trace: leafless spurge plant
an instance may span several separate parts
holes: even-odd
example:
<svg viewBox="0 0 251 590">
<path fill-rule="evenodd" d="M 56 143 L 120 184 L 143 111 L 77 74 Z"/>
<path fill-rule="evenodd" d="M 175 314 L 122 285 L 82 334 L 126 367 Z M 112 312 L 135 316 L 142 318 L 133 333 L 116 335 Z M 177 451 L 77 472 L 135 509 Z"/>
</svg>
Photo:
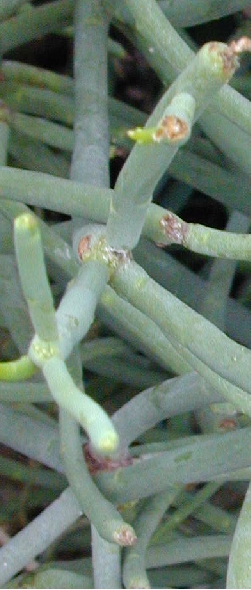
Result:
<svg viewBox="0 0 251 590">
<path fill-rule="evenodd" d="M 0 379 L 0 470 L 1 476 L 0 585 L 6 588 L 251 588 L 251 438 L 251 317 L 250 306 L 251 238 L 249 234 L 251 206 L 251 75 L 251 26 L 249 0 L 55 0 L 45 3 L 16 0 L 0 1 L 0 165 L 0 338 L 1 348 Z M 130 62 L 129 51 L 153 69 L 158 90 L 150 116 L 117 98 L 116 79 Z M 61 36 L 73 44 L 73 77 L 17 60 L 19 47 L 50 35 Z M 231 18 L 231 33 L 200 43 L 193 32 L 218 19 L 220 32 Z M 118 155 L 124 160 L 113 190 L 110 186 L 109 162 Z M 199 209 L 205 209 L 199 224 Z M 215 215 L 210 219 L 209 203 Z"/>
</svg>

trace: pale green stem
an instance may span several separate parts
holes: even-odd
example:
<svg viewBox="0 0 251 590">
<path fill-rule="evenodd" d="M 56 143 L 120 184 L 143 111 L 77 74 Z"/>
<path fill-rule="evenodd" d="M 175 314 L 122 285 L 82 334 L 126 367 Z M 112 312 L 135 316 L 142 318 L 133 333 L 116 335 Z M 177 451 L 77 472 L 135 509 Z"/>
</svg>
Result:
<svg viewBox="0 0 251 590">
<path fill-rule="evenodd" d="M 171 515 L 169 517 L 164 523 L 162 523 L 155 533 L 152 540 L 153 543 L 165 543 L 165 536 L 169 534 L 175 529 L 191 514 L 195 512 L 197 508 L 201 505 L 217 491 L 222 485 L 218 482 L 211 482 L 207 484 L 192 497 L 186 501 Z"/>
<path fill-rule="evenodd" d="M 184 27 L 192 26 L 223 17 L 243 9 L 248 5 L 247 0 L 231 0 L 226 3 L 218 2 L 213 2 L 210 0 L 204 0 L 202 5 L 201 0 L 175 0 L 170 4 L 170 0 L 159 0 L 158 5 L 166 16 L 172 22 L 173 26 Z M 106 5 L 110 12 L 116 19 L 120 20 L 126 24 L 132 24 L 133 20 L 132 16 L 126 6 L 124 0 L 105 0 Z"/>
<path fill-rule="evenodd" d="M 60 421 L 61 437 L 61 451 L 67 476 L 71 486 L 78 500 L 83 511 L 102 537 L 111 543 L 117 543 L 121 546 L 134 543 L 136 538 L 133 529 L 125 523 L 120 515 L 112 504 L 105 499 L 94 483 L 90 475 L 84 459 L 82 446 L 79 432 L 79 428 L 75 420 L 70 417 L 68 413 L 61 409 Z"/>
<path fill-rule="evenodd" d="M 149 63 L 152 64 L 155 70 L 159 75 L 163 82 L 167 85 L 189 64 L 193 56 L 193 52 L 178 34 L 166 18 L 155 0 L 146 0 L 143 11 L 141 11 L 141 6 L 134 3 L 134 10 L 138 10 L 137 31 L 138 43 L 145 54 Z M 250 133 L 251 129 L 251 116 L 250 101 L 245 98 L 232 88 L 226 85 L 219 91 L 219 96 L 214 99 L 214 109 L 209 109 L 213 118 L 215 109 L 227 115 L 227 119 L 232 121 L 246 133 Z M 214 133 L 210 128 L 210 136 L 214 141 Z M 203 128 L 203 115 L 200 122 Z M 135 0 L 130 0 L 131 3 Z"/>
<path fill-rule="evenodd" d="M 72 18 L 73 4 L 73 0 L 59 0 L 56 2 L 51 2 L 37 8 L 29 7 L 25 10 L 20 12 L 17 16 L 0 24 L 1 48 L 2 54 L 28 41 L 35 39 L 52 32 L 61 27 L 66 26 L 70 23 Z"/>
<path fill-rule="evenodd" d="M 55 268 L 51 267 L 51 275 L 57 282 L 59 278 L 58 269 L 62 269 L 64 277 L 73 277 L 79 272 L 79 264 L 78 264 L 70 246 L 52 229 L 44 222 L 39 218 L 33 214 L 39 225 L 42 237 L 44 252 L 53 263 L 57 265 L 56 273 Z M 5 199 L 0 201 L 0 210 L 3 214 L 5 216 L 13 222 L 17 216 L 24 214 L 30 214 L 30 209 L 21 203 Z M 33 173 L 25 171 L 28 175 Z M 9 168 L 10 171 L 14 170 Z M 1 173 L 1 167 L 0 169 L 0 175 Z"/>
<path fill-rule="evenodd" d="M 179 244 L 192 251 L 212 256 L 223 258 L 239 260 L 251 260 L 251 236 L 244 233 L 233 233 L 228 227 L 226 231 L 218 230 L 197 224 L 191 223 L 187 223 L 170 211 L 167 211 L 159 222 L 162 227 L 163 233 L 165 236 L 164 243 Z M 248 220 L 246 224 L 248 231 L 249 225 Z"/>
<path fill-rule="evenodd" d="M 205 386 L 203 379 L 196 373 L 192 373 L 164 381 L 161 385 L 145 390 L 136 396 L 115 413 L 113 417 L 113 421 L 119 434 L 122 447 L 129 445 L 146 431 L 153 427 L 165 418 L 189 411 L 193 411 L 198 407 L 204 406 L 212 400 L 216 401 L 220 399 L 219 394 L 208 390 Z"/>
<path fill-rule="evenodd" d="M 4 80 L 17 82 L 20 84 L 27 84 L 32 86 L 36 86 L 40 88 L 47 88 L 53 91 L 68 94 L 72 94 L 73 86 L 73 79 L 68 76 L 64 76 L 47 69 L 30 65 L 31 64 L 22 63 L 18 61 L 10 60 L 3 60 L 1 68 L 4 76 Z"/>
<path fill-rule="evenodd" d="M 211 535 L 209 536 L 203 536 L 192 538 L 181 538 L 170 542 L 165 545 L 158 545 L 154 547 L 150 547 L 147 552 L 146 564 L 148 568 L 153 568 L 191 561 L 195 561 L 207 558 L 220 557 L 227 557 L 231 546 L 232 537 L 225 535 Z"/>
<path fill-rule="evenodd" d="M 147 240 L 142 239 L 135 250 L 134 255 L 136 262 L 145 269 L 148 274 L 158 283 L 169 290 L 185 303 L 194 309 L 198 310 L 200 302 L 204 295 L 207 288 L 206 280 L 180 262 L 169 253 L 161 249 L 157 249 L 155 245 Z M 227 303 L 227 333 L 232 339 L 240 341 L 250 349 L 251 344 L 251 340 L 247 324 L 249 324 L 249 314 L 248 309 L 239 303 L 238 300 L 229 297 Z"/>
<path fill-rule="evenodd" d="M 82 514 L 80 507 L 71 490 L 68 487 L 57 500 L 56 500 L 23 529 L 12 538 L 5 546 L 0 549 L 0 561 L 2 565 L 0 573 L 0 582 L 1 586 L 10 580 L 16 574 L 26 566 L 28 562 L 40 554 L 64 532 Z"/>
<path fill-rule="evenodd" d="M 50 148 L 50 147 L 39 141 L 15 131 L 11 131 L 9 146 L 9 152 L 14 161 L 18 163 L 19 166 L 29 170 L 40 172 L 44 172 L 57 177 L 69 177 L 69 162 L 65 154 L 54 153 Z"/>
<path fill-rule="evenodd" d="M 141 510 L 134 521 L 134 525 L 137 536 L 137 542 L 135 547 L 126 549 L 124 557 L 123 574 L 123 580 L 125 588 L 150 588 L 150 586 L 146 571 L 146 553 L 147 547 L 156 528 L 162 517 L 180 491 L 179 488 L 170 489 L 159 494 L 145 501 Z"/>
<path fill-rule="evenodd" d="M 152 359 L 158 362 L 160 366 L 169 371 L 179 374 L 191 370 L 190 364 L 184 361 L 174 348 L 167 338 L 163 334 L 160 328 L 145 315 L 129 303 L 117 295 L 117 294 L 111 287 L 107 286 L 102 295 L 97 309 L 98 317 L 118 334 L 127 340 L 136 348 L 143 352 Z"/>
<path fill-rule="evenodd" d="M 61 300 L 56 313 L 60 346 L 60 351 L 63 358 L 67 358 L 73 348 L 87 333 L 94 319 L 96 306 L 108 279 L 108 271 L 107 267 L 104 263 L 97 261 L 91 261 L 80 267 L 77 275 L 69 285 Z"/>
<path fill-rule="evenodd" d="M 250 456 L 249 449 L 251 432 L 249 427 L 220 435 L 205 435 L 198 437 L 198 440 L 187 447 L 187 445 L 171 451 L 161 453 L 139 461 L 119 471 L 119 474 L 107 474 L 103 472 L 97 475 L 98 484 L 100 488 L 110 500 L 122 503 L 133 499 L 147 497 L 151 494 L 166 490 L 168 486 L 179 484 L 198 483 L 202 481 L 215 481 L 217 476 L 221 481 L 229 479 L 227 474 L 242 467 L 248 467 L 250 463 Z"/>
<path fill-rule="evenodd" d="M 214 198 L 228 208 L 236 209 L 236 197 L 238 194 L 238 210 L 250 215 L 249 199 L 250 187 L 249 177 L 245 174 L 238 171 L 232 172 L 205 158 L 184 148 L 176 157 L 173 161 L 170 167 L 170 174 L 177 179 L 188 183 L 189 185 Z M 200 173 L 203 169 L 203 174 Z"/>
<path fill-rule="evenodd" d="M 92 525 L 91 529 L 92 531 L 92 558 L 94 566 L 94 588 L 113 588 L 117 589 L 121 588 L 121 568 L 120 561 L 121 557 L 117 555 L 118 548 L 114 542 L 110 543 L 100 536 L 96 528 Z"/>
<path fill-rule="evenodd" d="M 90 589 L 94 587 L 92 578 L 90 576 L 65 569 L 65 564 L 61 567 L 54 567 L 50 564 L 45 566 L 40 567 L 39 570 L 32 574 L 25 575 L 22 580 L 22 584 L 28 585 L 30 584 L 32 588 L 55 588 Z M 12 586 L 12 588 L 19 587 L 17 586 Z"/>
<path fill-rule="evenodd" d="M 114 195 L 111 204 L 107 227 L 107 238 L 109 243 L 116 248 L 124 247 L 131 249 L 137 244 L 145 219 L 147 210 L 152 198 L 153 191 L 158 181 L 174 157 L 178 149 L 175 142 L 173 146 L 161 144 L 157 145 L 136 145 L 127 160 L 116 182 Z M 176 80 L 164 95 L 147 122 L 146 129 L 156 126 L 164 115 L 166 108 L 179 93 L 188 93 L 195 100 L 195 115 L 190 111 L 190 119 L 191 125 L 198 118 L 219 90 L 232 76 L 237 64 L 235 58 L 229 59 L 229 67 L 225 67 L 225 60 L 230 54 L 226 44 L 207 44 L 200 50 L 195 58 Z M 140 21 L 141 8 L 135 0 L 127 0 L 136 18 Z M 137 173 L 144 165 L 144 173 L 139 177 Z"/>
<path fill-rule="evenodd" d="M 223 331 L 226 331 L 226 307 L 228 296 L 236 269 L 236 263 L 231 260 L 215 260 L 210 272 L 208 282 L 208 288 L 199 309 L 200 313 L 215 324 L 219 328 Z M 196 417 L 203 432 L 207 432 L 218 431 L 222 432 L 225 430 L 238 427 L 238 418 L 236 409 L 234 405 L 226 403 L 220 404 L 211 404 L 197 413 Z M 250 223 L 249 219 L 245 217 L 236 210 L 229 219 L 226 229 L 228 235 L 232 230 L 243 231 L 248 231 Z M 242 235 L 243 243 L 248 236 L 246 234 Z"/>
<path fill-rule="evenodd" d="M 74 216 L 81 216 L 102 223 L 107 222 L 109 211 L 109 203 L 114 191 L 107 188 L 91 187 L 90 185 L 53 177 L 51 175 L 12 168 L 2 166 L 0 170 L 0 181 L 4 208 L 4 198 L 46 208 Z M 224 204 L 236 208 L 236 195 L 238 192 L 238 209 L 250 215 L 250 206 L 248 202 L 250 187 L 246 178 L 231 175 L 229 172 L 222 170 L 223 177 L 222 181 L 227 183 L 219 200 L 223 200 L 224 191 Z M 153 203 L 149 207 L 142 234 L 156 242 L 170 243 L 161 222 L 167 210 Z M 214 248 L 213 239 L 218 237 L 218 255 L 226 255 L 226 246 L 221 250 L 220 244 L 228 240 L 227 233 L 207 228 L 211 237 L 210 244 L 211 250 L 207 249 L 206 254 L 211 255 L 217 255 L 217 248 Z M 186 151 L 181 155 L 187 163 L 186 167 L 187 173 L 191 172 L 191 160 L 197 161 L 198 166 L 201 160 L 198 156 Z M 218 174 L 216 165 L 203 160 L 203 168 L 209 166 L 210 170 L 206 174 L 206 178 L 212 177 L 214 185 Z M 236 247 L 240 246 L 239 237 L 235 235 Z M 183 163 L 179 161 L 179 171 Z M 12 207 L 11 201 L 6 207 Z M 230 195 L 233 200 L 228 202 Z M 230 188 L 234 181 L 234 188 Z M 232 248 L 231 243 L 227 245 Z M 199 178 L 196 172 L 195 176 Z"/>
<path fill-rule="evenodd" d="M 15 113 L 15 115 L 12 119 L 11 123 L 11 127 L 21 133 L 34 139 L 37 139 L 53 147 L 66 151 L 72 151 L 74 142 L 73 139 L 73 131 L 67 127 L 47 120 L 48 119 L 31 116 L 19 113 Z"/>
<path fill-rule="evenodd" d="M 246 494 L 237 524 L 230 552 L 227 579 L 227 588 L 248 588 L 251 583 L 250 558 L 250 545 L 251 513 L 251 486 L 250 483 Z"/>
<path fill-rule="evenodd" d="M 92 399 L 77 388 L 70 375 L 64 362 L 59 358 L 54 356 L 50 360 L 46 361 L 42 368 L 44 376 L 54 398 L 62 409 L 67 410 L 83 427 L 87 431 L 94 449 L 101 454 L 109 454 L 116 450 L 118 445 L 118 437 L 110 419 L 103 409 Z"/>
<path fill-rule="evenodd" d="M 35 331 L 39 338 L 47 342 L 53 342 L 57 340 L 58 335 L 53 301 L 51 292 L 47 277 L 44 260 L 40 232 L 36 218 L 29 214 L 24 214 L 16 218 L 14 226 L 15 247 L 21 283 L 28 306 Z"/>
<path fill-rule="evenodd" d="M 0 382 L 0 398 L 1 402 L 6 402 L 10 403 L 14 402 L 37 403 L 46 403 L 54 401 L 48 389 L 44 383 L 19 383 L 14 386 L 10 383 L 4 382 L 6 383 Z"/>
<path fill-rule="evenodd" d="M 6 404 L 1 404 L 0 420 L 1 426 L 0 435 L 2 444 L 8 446 L 14 450 L 23 454 L 30 458 L 35 460 L 61 473 L 63 472 L 63 469 L 59 454 L 59 437 L 58 430 L 49 424 L 43 423 L 28 416 L 20 411 L 14 410 Z"/>
<path fill-rule="evenodd" d="M 75 86 L 75 116 L 74 120 L 75 140 L 71 166 L 71 176 L 74 181 L 87 181 L 90 185 L 109 186 L 109 172 L 108 168 L 109 156 L 108 111 L 107 86 L 107 48 L 108 20 L 100 0 L 92 0 L 84 2 L 77 0 L 75 8 L 75 23 L 74 40 L 75 46 L 74 64 Z"/>
<path fill-rule="evenodd" d="M 132 262 L 126 266 L 120 268 L 112 278 L 112 284 L 119 294 L 126 298 L 134 305 L 153 320 L 171 339 L 175 339 L 181 347 L 186 348 L 210 369 L 216 372 L 220 376 L 247 392 L 251 392 L 249 370 L 250 354 L 249 350 L 233 341 L 207 320 L 181 302 L 175 297 L 156 283 L 139 267 Z"/>
</svg>

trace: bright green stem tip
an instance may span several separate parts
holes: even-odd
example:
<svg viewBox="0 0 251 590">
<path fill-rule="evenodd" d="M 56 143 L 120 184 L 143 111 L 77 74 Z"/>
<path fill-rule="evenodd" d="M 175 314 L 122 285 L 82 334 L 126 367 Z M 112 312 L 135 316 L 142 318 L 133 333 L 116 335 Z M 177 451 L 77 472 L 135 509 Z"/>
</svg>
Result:
<svg viewBox="0 0 251 590">
<path fill-rule="evenodd" d="M 37 368 L 27 355 L 21 357 L 17 361 L 3 362 L 0 363 L 0 380 L 5 381 L 19 381 L 28 379 L 32 377 L 36 372 Z"/>
<path fill-rule="evenodd" d="M 33 215 L 28 213 L 24 213 L 16 218 L 14 222 L 14 224 L 15 230 L 20 231 L 25 231 L 34 234 L 38 231 L 38 224 L 36 219 Z"/>
</svg>

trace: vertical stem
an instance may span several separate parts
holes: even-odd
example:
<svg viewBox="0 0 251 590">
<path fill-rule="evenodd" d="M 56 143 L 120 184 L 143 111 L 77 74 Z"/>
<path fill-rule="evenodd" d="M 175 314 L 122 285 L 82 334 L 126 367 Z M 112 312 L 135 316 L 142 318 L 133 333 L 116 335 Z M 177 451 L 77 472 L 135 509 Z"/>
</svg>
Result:
<svg viewBox="0 0 251 590">
<path fill-rule="evenodd" d="M 74 48 L 75 54 L 74 64 L 75 80 L 75 120 L 74 124 L 75 142 L 71 167 L 71 178 L 80 181 L 96 186 L 109 186 L 109 149 L 107 79 L 107 42 L 108 20 L 100 0 L 77 0 L 75 11 L 75 44 Z"/>
<path fill-rule="evenodd" d="M 230 553 L 227 580 L 227 588 L 249 588 L 251 584 L 250 555 L 251 547 L 251 537 L 250 533 L 251 527 L 251 485 L 249 485 L 239 518 L 235 532 Z"/>
<path fill-rule="evenodd" d="M 77 0 L 75 11 L 75 59 L 74 63 L 75 77 L 75 119 L 74 128 L 75 138 L 71 169 L 71 179 L 82 182 L 86 182 L 91 185 L 109 187 L 109 137 L 107 85 L 107 44 L 108 22 L 101 0 Z M 92 527 L 92 556 L 95 584 L 95 588 L 121 588 L 120 548 L 102 539 L 93 525 Z"/>
<path fill-rule="evenodd" d="M 91 529 L 92 535 L 92 556 L 94 567 L 94 588 L 118 589 L 121 588 L 121 583 L 120 560 L 118 558 L 120 551 L 115 543 L 110 543 L 101 537 L 94 526 L 92 525 Z"/>
</svg>

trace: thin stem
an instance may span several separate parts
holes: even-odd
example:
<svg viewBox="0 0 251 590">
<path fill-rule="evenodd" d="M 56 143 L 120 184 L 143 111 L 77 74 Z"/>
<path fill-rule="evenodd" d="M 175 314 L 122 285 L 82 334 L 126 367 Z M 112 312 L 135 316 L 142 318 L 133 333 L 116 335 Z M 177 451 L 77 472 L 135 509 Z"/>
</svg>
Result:
<svg viewBox="0 0 251 590">
<path fill-rule="evenodd" d="M 46 342 L 52 342 L 56 341 L 58 336 L 53 301 L 51 292 L 47 277 L 44 260 L 40 233 L 36 218 L 29 214 L 25 214 L 16 218 L 14 228 L 15 234 L 15 247 L 20 276 L 24 295 L 28 304 L 29 310 L 36 333 L 40 339 Z"/>
<path fill-rule="evenodd" d="M 2 565 L 0 575 L 0 584 L 2 585 L 9 581 L 12 577 L 25 567 L 28 562 L 41 553 L 63 533 L 72 524 L 73 524 L 82 513 L 78 503 L 69 487 L 57 499 L 37 517 L 9 541 L 5 546 L 0 549 L 0 561 Z"/>
<path fill-rule="evenodd" d="M 152 535 L 163 515 L 173 501 L 176 495 L 180 492 L 179 488 L 172 489 L 172 488 L 145 501 L 141 510 L 134 521 L 134 525 L 137 536 L 137 542 L 135 547 L 126 549 L 125 553 L 123 571 L 123 581 L 126 588 L 151 588 L 146 572 L 146 551 Z"/>
<path fill-rule="evenodd" d="M 75 420 L 70 417 L 68 413 L 61 409 L 60 416 L 61 442 L 61 450 L 66 471 L 67 477 L 84 513 L 86 514 L 101 536 L 109 542 L 121 545 L 129 545 L 134 543 L 136 539 L 133 529 L 125 523 L 120 515 L 112 504 L 105 499 L 94 483 L 89 473 L 84 459 L 81 441 L 79 433 L 79 428 Z"/>
<path fill-rule="evenodd" d="M 156 568 L 165 565 L 165 566 L 173 564 L 182 563 L 189 561 L 195 561 L 207 558 L 220 557 L 227 557 L 231 546 L 232 536 L 222 535 L 212 535 L 208 536 L 203 536 L 192 538 L 181 538 L 174 541 L 171 541 L 165 545 L 158 545 L 155 547 L 150 547 L 147 552 L 147 568 Z"/>
<path fill-rule="evenodd" d="M 12 382 L 24 380 L 31 378 L 36 372 L 37 368 L 27 355 L 25 355 L 14 361 L 2 362 L 0 364 L 0 380 L 3 381 L 14 381 Z"/>
<path fill-rule="evenodd" d="M 101 296 L 97 312 L 98 317 L 117 333 L 128 341 L 135 347 L 157 362 L 165 369 L 178 374 L 191 370 L 190 364 L 186 363 L 176 351 L 171 344 L 168 339 L 164 337 L 162 332 L 155 323 L 151 321 L 148 317 L 122 298 L 108 285 Z"/>
<path fill-rule="evenodd" d="M 89 435 L 91 443 L 96 451 L 102 454 L 107 454 L 112 453 L 117 449 L 118 443 L 118 436 L 112 423 L 105 411 L 94 401 L 88 396 L 77 388 L 68 371 L 64 362 L 58 357 L 55 356 L 46 361 L 43 367 L 43 373 L 52 394 L 57 403 L 79 422 Z"/>
<path fill-rule="evenodd" d="M 121 565 L 120 563 L 121 559 L 119 547 L 114 543 L 107 542 L 104 538 L 100 537 L 98 532 L 93 525 L 92 528 L 92 558 L 94 566 L 94 588 L 112 588 L 117 589 L 121 588 Z"/>
<path fill-rule="evenodd" d="M 230 552 L 227 579 L 227 588 L 249 588 L 251 581 L 251 577 L 249 563 L 250 547 L 251 505 L 251 487 L 250 483 L 246 494 L 237 524 Z"/>
<path fill-rule="evenodd" d="M 119 293 L 159 325 L 162 331 L 174 339 L 217 374 L 247 392 L 251 392 L 249 374 L 249 361 L 250 351 L 234 342 L 207 320 L 181 302 L 147 276 L 145 272 L 133 262 L 126 266 L 120 268 L 112 278 L 112 284 Z M 205 332 L 207 337 L 205 342 Z"/>
<path fill-rule="evenodd" d="M 247 260 L 251 260 L 251 236 L 243 233 L 234 233 L 228 229 L 227 231 L 223 231 L 192 223 L 187 223 L 170 211 L 166 211 L 165 216 L 159 221 L 168 243 L 173 244 L 179 244 L 192 251 L 207 255 L 230 259 Z"/>
<path fill-rule="evenodd" d="M 158 492 L 163 491 L 169 486 L 179 484 L 198 483 L 202 481 L 215 481 L 216 477 L 227 480 L 230 472 L 249 465 L 250 461 L 249 453 L 250 427 L 232 432 L 228 432 L 223 435 L 205 435 L 198 437 L 198 440 L 187 447 L 187 445 L 171 451 L 161 453 L 140 461 L 119 471 L 119 484 L 116 480 L 116 475 L 99 473 L 97 477 L 98 485 L 108 499 L 121 503 L 138 498 L 143 498 Z M 235 447 L 235 453 L 232 452 Z"/>
<path fill-rule="evenodd" d="M 15 387 L 13 384 L 6 382 L 0 382 L 0 398 L 1 402 L 7 402 L 9 403 L 14 402 L 37 403 L 52 402 L 53 399 L 48 389 L 44 383 L 28 383 L 30 382 L 23 383 L 19 382 Z"/>
<path fill-rule="evenodd" d="M 66 26 L 71 22 L 73 6 L 73 0 L 59 0 L 56 2 L 51 2 L 37 8 L 31 7 L 17 15 L 17 16 L 0 24 L 1 46 L 1 50 L 3 54 L 25 42 L 35 39 L 54 31 L 60 27 Z"/>
<path fill-rule="evenodd" d="M 60 351 L 63 358 L 67 358 L 73 348 L 87 333 L 93 321 L 96 307 L 108 279 L 108 270 L 106 264 L 98 261 L 89 261 L 88 263 L 79 268 L 78 274 L 70 284 L 63 296 L 57 310 L 56 315 L 59 337 L 60 347 Z"/>
<path fill-rule="evenodd" d="M 48 489 L 62 491 L 66 488 L 67 482 L 65 478 L 49 470 L 43 469 L 40 467 L 26 465 L 20 462 L 0 455 L 0 472 L 2 476 L 7 477 L 15 481 L 29 484 L 31 486 L 39 486 Z"/>
<path fill-rule="evenodd" d="M 200 0 L 193 0 L 192 4 L 190 0 L 176 0 L 170 4 L 169 0 L 159 0 L 158 5 L 166 16 L 172 22 L 173 26 L 184 27 L 192 26 L 223 17 L 243 9 L 247 6 L 246 0 L 231 0 L 226 4 L 215 2 L 212 4 L 211 0 L 205 0 L 202 5 Z M 106 6 L 114 17 L 122 21 L 123 23 L 132 25 L 133 19 L 123 0 L 117 0 L 114 4 L 114 0 L 105 0 Z"/>
<path fill-rule="evenodd" d="M 217 491 L 222 485 L 218 482 L 211 482 L 207 484 L 192 497 L 188 500 L 183 503 L 168 519 L 168 520 L 161 524 L 157 531 L 155 533 L 152 540 L 153 543 L 159 543 L 164 542 L 166 536 L 175 529 L 191 514 L 195 512 L 197 508 L 201 505 Z"/>
<path fill-rule="evenodd" d="M 153 191 L 158 181 L 171 162 L 178 149 L 175 141 L 173 145 L 136 145 L 127 160 L 117 180 L 107 225 L 107 238 L 109 243 L 116 248 L 133 248 L 138 242 L 145 219 L 147 210 L 152 198 Z M 183 96 L 192 96 L 195 102 L 195 112 L 189 108 L 187 102 L 184 101 L 184 107 L 189 113 L 188 117 L 191 124 L 196 120 L 222 86 L 233 74 L 237 63 L 232 52 L 225 44 L 207 44 L 200 50 L 195 58 L 176 80 L 164 95 L 147 122 L 146 128 L 155 127 L 164 115 L 166 109 L 179 93 L 184 93 Z M 141 8 L 136 0 L 127 0 L 140 28 L 142 12 Z M 229 67 L 225 68 L 225 58 L 231 54 L 233 58 L 229 60 Z M 136 172 L 144 166 L 144 174 L 139 177 Z M 176 112 L 174 107 L 174 116 Z M 183 116 L 180 120 L 183 122 Z"/>
<path fill-rule="evenodd" d="M 137 395 L 114 414 L 113 421 L 119 433 L 121 445 L 129 445 L 141 435 L 164 419 L 182 413 L 189 411 L 193 411 L 197 408 L 206 405 L 212 401 L 220 400 L 221 399 L 218 393 L 214 391 L 210 391 L 204 386 L 204 382 L 197 373 L 190 373 L 183 376 L 167 380 L 161 384 L 146 390 Z"/>
<path fill-rule="evenodd" d="M 107 88 L 107 50 L 108 20 L 100 0 L 88 0 L 84 3 L 78 0 L 75 7 L 75 18 L 74 45 L 75 49 L 74 64 L 75 86 L 75 116 L 74 120 L 75 140 L 71 166 L 71 177 L 76 181 L 85 181 L 94 186 L 109 186 L 109 171 L 108 167 L 109 159 L 108 109 Z"/>
</svg>

